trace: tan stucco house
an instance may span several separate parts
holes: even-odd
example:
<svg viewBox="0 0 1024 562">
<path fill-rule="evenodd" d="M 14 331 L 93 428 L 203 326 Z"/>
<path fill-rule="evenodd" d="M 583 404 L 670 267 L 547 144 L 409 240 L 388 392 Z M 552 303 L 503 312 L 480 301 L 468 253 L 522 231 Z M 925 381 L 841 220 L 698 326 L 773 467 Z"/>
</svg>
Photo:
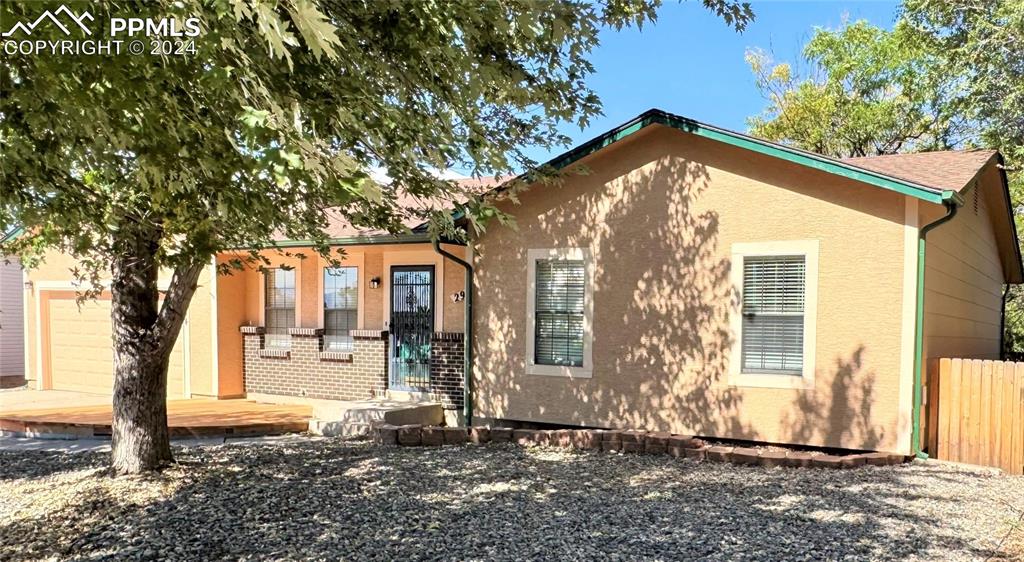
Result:
<svg viewBox="0 0 1024 562">
<path fill-rule="evenodd" d="M 1022 282 L 1022 267 L 1001 158 L 995 151 L 941 152 L 837 161 L 653 110 L 551 161 L 556 168 L 584 165 L 589 173 L 569 176 L 560 187 L 537 185 L 503 207 L 517 216 L 517 229 L 494 226 L 474 241 L 477 414 L 482 417 L 601 427 L 629 427 L 761 441 L 911 453 L 917 365 L 938 356 L 999 358 L 1003 285 Z M 923 317 L 918 320 L 918 301 L 923 293 Z"/>
<path fill-rule="evenodd" d="M 212 262 L 193 301 L 172 365 L 170 395 L 225 397 L 280 395 L 349 399 L 396 391 L 422 393 L 453 411 L 471 407 L 475 421 L 524 422 L 593 427 L 629 427 L 757 441 L 911 453 L 923 364 L 938 356 L 999 358 L 1001 342 L 1002 289 L 1024 278 L 1001 159 L 994 151 L 961 151 L 834 160 L 653 110 L 549 162 L 566 173 L 561 184 L 539 183 L 518 193 L 518 204 L 502 197 L 504 185 L 490 192 L 517 221 L 516 229 L 494 224 L 468 244 L 433 244 L 414 223 L 406 235 L 356 231 L 338 220 L 332 242 L 346 251 L 343 268 L 330 268 L 318 258 L 298 259 L 267 253 L 277 268 L 218 277 Z M 109 392 L 112 384 L 108 301 L 101 300 L 78 311 L 65 257 L 54 255 L 30 275 L 25 291 L 27 365 L 40 387 Z M 464 403 L 465 310 L 472 299 L 472 400 Z M 463 260 L 472 264 L 473 291 L 467 295 Z M 302 251 L 302 241 L 281 241 L 291 252 Z"/>
</svg>

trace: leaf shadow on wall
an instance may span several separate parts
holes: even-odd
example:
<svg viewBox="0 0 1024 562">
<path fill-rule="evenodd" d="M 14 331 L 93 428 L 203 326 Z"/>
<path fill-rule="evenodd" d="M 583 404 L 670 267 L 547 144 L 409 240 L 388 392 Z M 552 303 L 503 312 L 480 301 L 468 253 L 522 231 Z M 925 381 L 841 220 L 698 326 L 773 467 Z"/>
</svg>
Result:
<svg viewBox="0 0 1024 562">
<path fill-rule="evenodd" d="M 500 234 L 483 236 L 475 248 L 482 261 L 475 280 L 482 304 L 477 313 L 477 396 L 484 416 L 600 427 L 634 427 L 711 436 L 817 444 L 860 443 L 864 448 L 886 445 L 894 438 L 874 402 L 889 399 L 875 392 L 876 373 L 867 347 L 856 330 L 830 331 L 828 344 L 850 349 L 823 361 L 819 352 L 814 390 L 754 389 L 728 385 L 729 359 L 734 341 L 729 318 L 740 311 L 739 296 L 730 279 L 729 237 L 722 239 L 722 203 L 727 198 L 747 196 L 734 186 L 712 185 L 711 169 L 724 170 L 746 182 L 766 185 L 824 204 L 822 215 L 807 218 L 812 228 L 829 228 L 830 209 L 848 209 L 843 215 L 869 213 L 895 223 L 885 214 L 898 199 L 865 199 L 860 183 L 830 184 L 827 190 L 816 188 L 832 176 L 814 170 L 801 177 L 772 158 L 724 149 L 710 141 L 687 139 L 680 145 L 643 140 L 643 132 L 636 140 L 606 148 L 607 154 L 589 162 L 586 175 L 568 177 L 563 185 L 540 185 L 520 195 L 518 204 L 505 208 L 516 217 L 517 228 L 494 227 Z M 526 375 L 527 248 L 589 247 L 594 251 L 594 376 L 588 379 Z M 744 241 L 762 241 L 785 229 L 761 229 L 733 207 L 728 210 L 731 233 Z M 755 211 L 767 222 L 794 218 L 785 206 Z M 845 295 L 833 292 L 828 297 L 859 304 L 871 294 Z M 796 238 L 815 238 L 814 231 L 791 230 Z M 886 268 L 882 262 L 859 266 L 865 271 Z M 840 273 L 825 270 L 819 278 L 835 279 Z"/>
<path fill-rule="evenodd" d="M 593 282 L 594 318 L 593 379 L 514 375 L 524 371 L 525 330 L 510 319 L 523 317 L 526 289 L 485 268 L 478 276 L 479 291 L 487 291 L 491 304 L 478 319 L 478 372 L 489 378 L 480 396 L 489 409 L 516 419 L 549 419 L 554 415 L 581 425 L 628 426 L 712 435 L 744 435 L 756 439 L 757 433 L 741 421 L 742 393 L 727 384 L 727 357 L 733 343 L 728 324 L 729 312 L 738 306 L 738 296 L 731 285 L 729 260 L 718 251 L 719 213 L 696 205 L 710 178 L 704 165 L 654 152 L 641 162 L 634 158 L 605 158 L 583 181 L 535 188 L 548 190 L 541 201 L 527 193 L 520 198 L 522 205 L 508 209 L 517 216 L 517 230 L 510 229 L 494 243 L 485 240 L 477 249 L 484 259 L 492 252 L 511 263 L 525 264 L 527 247 L 591 247 L 597 257 Z M 596 187 L 580 189 L 580 183 Z"/>
</svg>

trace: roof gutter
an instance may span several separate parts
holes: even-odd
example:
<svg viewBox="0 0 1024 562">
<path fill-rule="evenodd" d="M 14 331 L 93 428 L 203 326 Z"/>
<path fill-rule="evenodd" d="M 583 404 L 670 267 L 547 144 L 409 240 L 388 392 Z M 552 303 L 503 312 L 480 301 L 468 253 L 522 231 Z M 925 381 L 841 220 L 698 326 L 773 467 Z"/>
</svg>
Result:
<svg viewBox="0 0 1024 562">
<path fill-rule="evenodd" d="M 963 200 L 956 193 L 957 197 L 943 202 L 946 208 L 946 215 L 924 226 L 919 230 L 918 245 L 917 271 L 915 337 L 914 368 L 911 450 L 916 457 L 922 459 L 927 459 L 928 455 L 921 449 L 921 417 L 923 397 L 923 330 L 924 316 L 925 280 L 926 237 L 930 231 L 951 220 L 956 216 L 958 209 L 962 204 Z"/>
<path fill-rule="evenodd" d="M 433 239 L 433 247 L 436 252 L 462 266 L 465 270 L 465 289 L 466 295 L 464 321 L 464 355 L 463 378 L 463 412 L 466 427 L 472 426 L 473 414 L 472 387 L 473 341 L 473 279 L 474 269 L 470 263 L 445 250 L 441 246 L 441 240 Z"/>
</svg>

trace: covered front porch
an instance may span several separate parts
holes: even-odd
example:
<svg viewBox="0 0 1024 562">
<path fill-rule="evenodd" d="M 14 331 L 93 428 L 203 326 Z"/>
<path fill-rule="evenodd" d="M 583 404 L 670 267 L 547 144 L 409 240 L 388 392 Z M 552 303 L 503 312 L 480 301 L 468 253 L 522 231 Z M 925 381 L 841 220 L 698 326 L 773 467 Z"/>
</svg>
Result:
<svg viewBox="0 0 1024 562">
<path fill-rule="evenodd" d="M 266 265 L 261 269 L 249 268 L 217 280 L 220 379 L 237 377 L 240 394 L 247 396 L 281 396 L 350 401 L 382 398 L 436 402 L 452 417 L 463 409 L 465 269 L 458 263 L 436 251 L 430 243 L 419 238 L 398 244 L 391 236 L 337 241 L 338 264 L 329 262 L 308 247 L 287 248 L 287 253 L 265 251 Z M 445 243 L 444 250 L 463 259 L 465 247 Z"/>
</svg>

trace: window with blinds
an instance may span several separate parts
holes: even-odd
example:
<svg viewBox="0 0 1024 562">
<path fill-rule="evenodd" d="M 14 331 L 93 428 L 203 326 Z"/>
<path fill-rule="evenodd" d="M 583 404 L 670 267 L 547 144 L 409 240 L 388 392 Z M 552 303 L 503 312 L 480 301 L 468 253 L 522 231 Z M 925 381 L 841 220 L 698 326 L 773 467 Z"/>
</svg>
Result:
<svg viewBox="0 0 1024 562">
<path fill-rule="evenodd" d="M 806 268 L 804 256 L 744 257 L 741 349 L 742 347 L 742 373 L 802 374 L 803 356 Z"/>
<path fill-rule="evenodd" d="M 270 346 L 286 347 L 290 345 L 289 329 L 295 326 L 295 304 L 296 298 L 295 269 L 270 268 L 266 270 L 264 277 L 265 281 L 265 345 Z"/>
<path fill-rule="evenodd" d="M 536 281 L 534 362 L 539 365 L 572 366 L 582 366 L 584 349 L 584 311 L 585 283 L 584 262 L 580 260 L 550 260 L 536 260 L 535 269 Z"/>
<path fill-rule="evenodd" d="M 358 271 L 356 267 L 339 267 L 337 268 L 325 268 L 323 272 L 324 334 L 324 348 L 333 351 L 353 351 L 353 341 L 349 331 L 357 329 L 358 309 Z"/>
</svg>

